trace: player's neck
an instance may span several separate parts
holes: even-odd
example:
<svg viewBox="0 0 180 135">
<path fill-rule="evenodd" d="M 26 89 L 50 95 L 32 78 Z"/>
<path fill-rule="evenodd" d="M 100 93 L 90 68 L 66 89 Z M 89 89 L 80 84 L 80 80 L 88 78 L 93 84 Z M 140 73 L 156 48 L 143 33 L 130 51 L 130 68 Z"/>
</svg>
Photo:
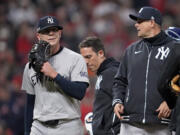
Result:
<svg viewBox="0 0 180 135">
<path fill-rule="evenodd" d="M 59 44 L 55 46 L 52 46 L 51 53 L 52 55 L 57 53 L 60 49 L 60 44 Z"/>
</svg>

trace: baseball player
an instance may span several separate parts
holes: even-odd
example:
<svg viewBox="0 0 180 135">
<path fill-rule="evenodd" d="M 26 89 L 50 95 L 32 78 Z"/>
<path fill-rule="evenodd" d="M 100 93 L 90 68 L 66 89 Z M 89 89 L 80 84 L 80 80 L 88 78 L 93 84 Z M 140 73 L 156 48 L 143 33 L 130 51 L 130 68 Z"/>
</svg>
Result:
<svg viewBox="0 0 180 135">
<path fill-rule="evenodd" d="M 36 74 L 33 68 L 29 68 L 29 63 L 26 64 L 24 71 L 22 85 L 22 90 L 25 90 L 27 94 L 26 110 L 25 115 L 25 135 L 83 135 L 83 129 L 80 117 L 81 117 L 80 106 L 80 100 L 84 97 L 86 89 L 89 84 L 87 69 L 86 64 L 83 58 L 80 54 L 74 52 L 60 45 L 60 40 L 62 33 L 63 27 L 59 25 L 58 21 L 55 17 L 51 16 L 46 16 L 39 19 L 37 26 L 37 33 L 36 35 L 38 40 L 43 40 L 47 42 L 51 45 L 51 56 L 48 61 L 43 64 L 41 68 L 41 73 L 43 73 L 43 82 L 38 81 Z"/>
</svg>

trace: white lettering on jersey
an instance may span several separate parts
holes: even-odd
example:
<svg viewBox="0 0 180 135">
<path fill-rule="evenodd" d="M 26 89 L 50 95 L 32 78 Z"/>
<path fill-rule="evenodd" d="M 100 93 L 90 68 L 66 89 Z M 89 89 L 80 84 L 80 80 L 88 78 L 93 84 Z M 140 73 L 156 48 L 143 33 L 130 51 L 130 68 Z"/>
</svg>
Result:
<svg viewBox="0 0 180 135">
<path fill-rule="evenodd" d="M 35 86 L 37 82 L 37 77 L 35 73 L 31 78 L 31 83 L 32 81 L 33 86 Z"/>
<path fill-rule="evenodd" d="M 162 48 L 158 48 L 158 52 L 156 56 L 154 57 L 157 59 L 161 58 L 160 59 L 160 60 L 164 60 L 162 59 L 167 58 L 168 54 L 169 54 L 170 50 L 167 46 L 166 50 L 164 47 L 160 47 Z"/>
<path fill-rule="evenodd" d="M 100 89 L 100 83 L 102 80 L 102 75 L 101 75 L 97 77 L 96 86 L 95 84 L 95 89 L 98 90 Z"/>
<path fill-rule="evenodd" d="M 88 77 L 88 73 L 86 72 L 82 72 L 81 70 L 80 75 L 82 77 Z"/>
<path fill-rule="evenodd" d="M 31 76 L 31 81 L 34 87 L 37 83 L 41 83 L 37 76 L 37 74 L 33 74 L 35 75 Z M 46 76 L 42 76 L 43 83 L 48 83 L 46 82 L 51 83 L 49 82 L 54 83 L 54 80 L 51 78 Z"/>
<path fill-rule="evenodd" d="M 52 24 L 53 22 L 54 24 L 54 21 L 52 17 L 48 17 L 47 19 L 48 23 Z"/>
</svg>

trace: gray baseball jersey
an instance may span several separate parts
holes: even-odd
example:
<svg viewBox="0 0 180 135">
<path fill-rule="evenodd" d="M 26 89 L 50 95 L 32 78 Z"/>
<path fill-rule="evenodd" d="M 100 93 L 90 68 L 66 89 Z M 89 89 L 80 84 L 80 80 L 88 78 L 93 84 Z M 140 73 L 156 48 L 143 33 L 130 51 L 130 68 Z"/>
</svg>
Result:
<svg viewBox="0 0 180 135">
<path fill-rule="evenodd" d="M 27 93 L 35 95 L 35 103 L 33 115 L 33 119 L 37 119 L 41 121 L 46 121 L 56 119 L 72 119 L 79 118 L 81 117 L 80 106 L 80 101 L 65 94 L 57 84 L 51 79 L 47 77 L 44 77 L 42 85 L 39 81 L 38 83 L 35 71 L 31 68 L 30 70 L 29 67 L 29 63 L 27 63 L 24 71 L 22 85 L 22 90 L 26 90 Z M 61 52 L 53 56 L 49 59 L 49 62 L 56 71 L 62 76 L 71 81 L 89 82 L 86 64 L 84 58 L 79 54 L 68 49 L 64 47 Z"/>
</svg>

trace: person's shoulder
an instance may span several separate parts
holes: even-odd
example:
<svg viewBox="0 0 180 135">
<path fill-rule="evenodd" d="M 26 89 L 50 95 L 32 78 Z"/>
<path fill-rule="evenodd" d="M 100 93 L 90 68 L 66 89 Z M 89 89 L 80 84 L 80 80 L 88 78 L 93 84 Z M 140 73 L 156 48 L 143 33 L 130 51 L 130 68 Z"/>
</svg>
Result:
<svg viewBox="0 0 180 135">
<path fill-rule="evenodd" d="M 133 42 L 126 48 L 125 53 L 126 55 L 130 55 L 135 51 L 143 50 L 141 49 L 144 48 L 143 40 L 141 39 L 142 40 L 138 40 Z"/>
<path fill-rule="evenodd" d="M 117 71 L 120 64 L 121 63 L 113 58 L 110 58 L 108 59 L 112 61 L 106 66 L 108 67 L 104 70 L 104 74 L 108 76 L 114 75 Z"/>
<path fill-rule="evenodd" d="M 180 42 L 174 42 L 174 47 L 180 48 Z"/>
<path fill-rule="evenodd" d="M 176 42 L 174 42 L 173 47 L 172 49 L 178 54 L 180 54 L 179 51 L 180 53 L 180 43 Z"/>
<path fill-rule="evenodd" d="M 144 41 L 142 39 L 140 40 L 138 40 L 131 43 L 127 48 L 127 50 L 132 50 L 130 49 L 135 48 L 140 45 L 142 45 L 140 44 Z"/>
<path fill-rule="evenodd" d="M 115 75 L 118 69 L 118 67 L 114 66 L 112 66 L 110 67 L 105 70 L 104 70 L 103 74 L 108 77 L 113 76 Z"/>
<path fill-rule="evenodd" d="M 76 59 L 77 60 L 81 59 L 84 60 L 84 59 L 81 54 L 78 53 L 68 48 L 63 47 L 65 48 L 63 48 L 63 53 L 66 54 L 67 57 L 72 58 L 75 60 Z"/>
<path fill-rule="evenodd" d="M 120 63 L 120 61 L 118 61 L 114 58 L 110 58 L 112 59 L 111 67 L 112 69 L 115 68 L 115 69 L 119 67 Z"/>
<path fill-rule="evenodd" d="M 115 66 L 111 66 L 107 68 L 102 72 L 101 73 L 102 77 L 104 81 L 105 82 L 109 83 L 112 82 L 114 77 L 117 72 L 118 68 Z"/>
<path fill-rule="evenodd" d="M 34 72 L 33 68 L 31 67 L 29 62 L 25 64 L 24 67 L 24 74 L 28 74 L 32 72 Z"/>
<path fill-rule="evenodd" d="M 82 56 L 80 54 L 68 48 L 64 47 L 63 50 L 63 52 L 68 54 L 78 56 Z"/>
<path fill-rule="evenodd" d="M 31 63 L 27 62 L 24 67 L 25 71 L 26 70 L 30 68 L 30 64 Z"/>
</svg>

